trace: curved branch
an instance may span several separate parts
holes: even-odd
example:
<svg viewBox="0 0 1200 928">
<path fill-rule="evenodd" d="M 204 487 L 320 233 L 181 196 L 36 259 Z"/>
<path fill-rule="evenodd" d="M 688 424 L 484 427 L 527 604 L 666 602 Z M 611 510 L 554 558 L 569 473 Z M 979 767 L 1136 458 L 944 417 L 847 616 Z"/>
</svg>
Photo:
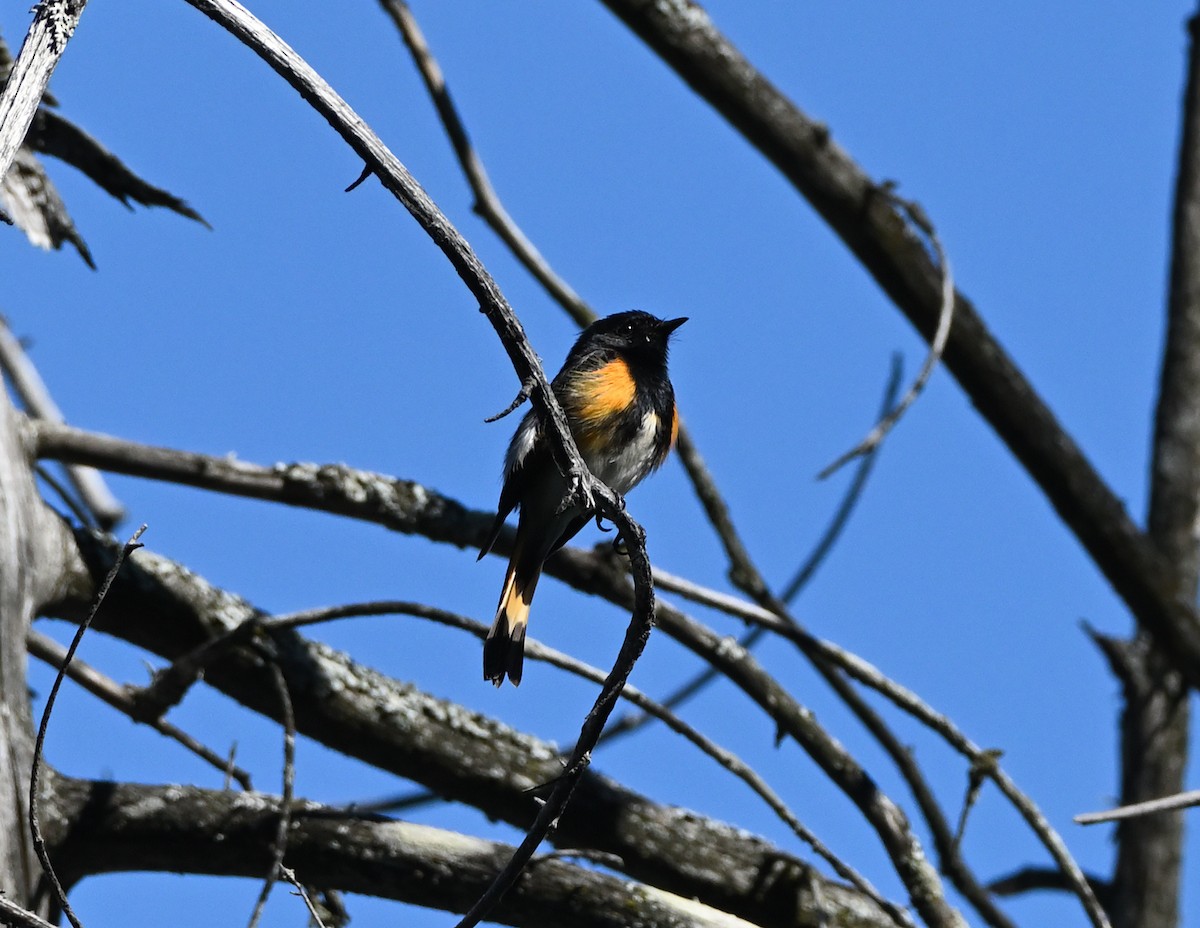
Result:
<svg viewBox="0 0 1200 928">
<path fill-rule="evenodd" d="M 904 912 L 885 900 L 865 878 L 833 853 L 817 836 L 806 827 L 780 797 L 752 767 L 687 723 L 663 704 L 627 685 L 621 692 L 621 698 L 630 702 L 690 742 L 720 766 L 744 782 L 795 834 L 832 867 L 837 875 L 847 881 L 888 913 L 899 926 L 912 926 L 911 919 Z M 420 618 L 465 631 L 482 640 L 489 630 L 486 625 L 444 609 L 413 602 L 386 600 L 371 602 L 345 604 L 274 616 L 256 623 L 258 628 L 268 631 L 298 628 L 344 618 L 402 614 Z M 532 660 L 543 662 L 596 684 L 604 683 L 605 674 L 599 669 L 532 639 L 526 639 L 526 657 Z M 391 802 L 385 808 L 395 809 L 400 804 Z"/>
</svg>

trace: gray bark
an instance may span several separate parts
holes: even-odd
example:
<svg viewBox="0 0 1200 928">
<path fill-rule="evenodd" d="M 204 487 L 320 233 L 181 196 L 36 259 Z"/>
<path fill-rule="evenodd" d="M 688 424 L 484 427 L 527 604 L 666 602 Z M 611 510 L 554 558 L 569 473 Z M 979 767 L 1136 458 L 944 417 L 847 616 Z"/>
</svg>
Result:
<svg viewBox="0 0 1200 928">
<path fill-rule="evenodd" d="M 27 907 L 33 904 L 34 891 L 41 874 L 30 840 L 27 822 L 29 785 L 34 743 L 33 723 L 26 677 L 25 634 L 40 605 L 62 594 L 59 588 L 67 547 L 74 547 L 64 526 L 44 507 L 33 481 L 29 451 L 18 427 L 18 419 L 4 391 L 0 389 L 0 797 L 0 885 L 12 901 Z"/>
</svg>

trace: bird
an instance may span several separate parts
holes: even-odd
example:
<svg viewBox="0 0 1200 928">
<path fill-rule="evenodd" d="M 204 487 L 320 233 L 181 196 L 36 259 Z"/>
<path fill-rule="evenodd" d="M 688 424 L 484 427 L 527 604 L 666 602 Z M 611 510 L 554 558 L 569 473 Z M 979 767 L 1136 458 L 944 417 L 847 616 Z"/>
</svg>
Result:
<svg viewBox="0 0 1200 928">
<path fill-rule="evenodd" d="M 678 435 L 679 417 L 667 366 L 670 337 L 688 318 L 661 319 L 643 311 L 631 310 L 597 319 L 581 332 L 550 386 L 564 413 L 578 450 L 591 473 L 621 497 L 664 463 Z M 591 519 L 591 513 L 578 504 L 563 505 L 570 488 L 555 464 L 539 416 L 533 408 L 524 415 L 507 448 L 497 515 L 478 559 L 490 552 L 513 508 L 519 509 L 518 528 L 493 623 L 484 642 L 483 677 L 499 688 L 507 677 L 514 686 L 521 684 L 526 630 L 531 603 L 545 560 L 567 542 Z"/>
</svg>

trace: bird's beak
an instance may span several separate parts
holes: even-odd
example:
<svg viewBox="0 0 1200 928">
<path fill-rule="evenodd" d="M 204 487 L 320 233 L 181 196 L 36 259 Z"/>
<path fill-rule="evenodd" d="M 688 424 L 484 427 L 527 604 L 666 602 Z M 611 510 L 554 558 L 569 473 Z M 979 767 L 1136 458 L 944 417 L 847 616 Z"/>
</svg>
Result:
<svg viewBox="0 0 1200 928">
<path fill-rule="evenodd" d="M 668 335 L 688 321 L 688 317 L 680 317 L 673 319 L 663 321 L 660 327 L 663 334 Z"/>
</svg>

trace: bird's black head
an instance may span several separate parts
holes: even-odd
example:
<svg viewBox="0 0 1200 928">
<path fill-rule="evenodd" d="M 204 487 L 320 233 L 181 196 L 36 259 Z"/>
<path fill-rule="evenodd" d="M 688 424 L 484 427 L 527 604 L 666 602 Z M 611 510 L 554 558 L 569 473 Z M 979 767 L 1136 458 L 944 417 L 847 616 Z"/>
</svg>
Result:
<svg viewBox="0 0 1200 928">
<path fill-rule="evenodd" d="M 587 350 L 612 351 L 633 359 L 639 359 L 649 362 L 665 363 L 670 335 L 688 319 L 684 317 L 668 320 L 662 320 L 648 313 L 636 310 L 618 313 L 597 320 L 584 330 L 577 344 L 577 348 L 586 346 Z"/>
</svg>

